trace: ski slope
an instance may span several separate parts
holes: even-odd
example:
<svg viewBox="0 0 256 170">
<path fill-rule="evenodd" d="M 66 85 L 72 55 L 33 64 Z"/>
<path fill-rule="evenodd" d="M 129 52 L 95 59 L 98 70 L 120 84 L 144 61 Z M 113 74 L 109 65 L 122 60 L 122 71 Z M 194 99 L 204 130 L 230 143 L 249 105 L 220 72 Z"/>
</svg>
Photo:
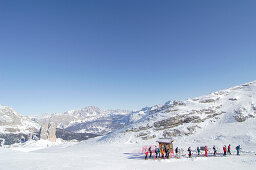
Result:
<svg viewBox="0 0 256 170">
<path fill-rule="evenodd" d="M 9 149 L 4 149 L 0 148 L 0 169 L 17 170 L 15 169 L 24 170 L 68 170 L 72 169 L 74 170 L 91 169 L 100 170 L 98 169 L 111 170 L 130 170 L 134 169 L 138 170 L 173 169 L 171 168 L 180 169 L 192 169 L 200 170 L 211 169 L 226 170 L 230 169 L 235 170 L 242 170 L 240 169 L 253 170 L 256 168 L 256 156 L 252 153 L 243 153 L 239 156 L 233 155 L 225 157 L 218 157 L 216 158 L 212 157 L 204 158 L 206 157 L 196 158 L 185 158 L 179 159 L 173 158 L 166 160 L 153 160 L 155 159 L 144 160 L 144 155 L 141 151 L 141 145 L 137 144 L 100 144 L 93 140 L 89 140 L 89 141 L 76 144 L 62 144 L 30 152 L 22 152 Z"/>
</svg>

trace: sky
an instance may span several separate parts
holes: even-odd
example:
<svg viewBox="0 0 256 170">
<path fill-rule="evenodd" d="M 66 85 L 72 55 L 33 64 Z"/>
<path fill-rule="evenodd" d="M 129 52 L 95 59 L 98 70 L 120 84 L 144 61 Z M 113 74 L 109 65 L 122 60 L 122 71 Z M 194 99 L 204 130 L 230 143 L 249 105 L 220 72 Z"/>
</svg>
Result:
<svg viewBox="0 0 256 170">
<path fill-rule="evenodd" d="M 92 105 L 105 109 L 124 109 L 133 110 L 158 104 L 162 104 L 169 100 L 182 100 L 203 95 L 233 86 L 256 80 L 256 0 L 217 0 L 213 1 L 201 0 L 163 0 L 159 1 L 145 0 L 42 0 L 32 1 L 22 0 L 0 0 L 0 104 L 10 106 L 20 113 L 27 115 L 62 112 L 73 109 L 77 109 Z"/>
</svg>

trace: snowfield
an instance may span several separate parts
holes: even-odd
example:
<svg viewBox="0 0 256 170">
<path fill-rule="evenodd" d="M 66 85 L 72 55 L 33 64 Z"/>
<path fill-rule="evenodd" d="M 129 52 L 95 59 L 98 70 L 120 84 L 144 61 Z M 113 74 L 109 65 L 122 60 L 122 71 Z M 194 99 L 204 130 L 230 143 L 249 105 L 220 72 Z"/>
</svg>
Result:
<svg viewBox="0 0 256 170">
<path fill-rule="evenodd" d="M 15 169 L 23 170 L 21 169 L 32 170 L 62 170 L 77 169 L 75 170 L 88 169 L 120 170 L 159 169 L 194 169 L 198 170 L 203 169 L 212 169 L 225 170 L 230 169 L 235 170 L 239 170 L 243 169 L 248 170 L 255 170 L 256 166 L 256 157 L 254 153 L 243 153 L 239 156 L 233 155 L 225 157 L 212 157 L 204 158 L 206 157 L 194 158 L 183 158 L 179 159 L 173 158 L 166 160 L 153 160 L 155 159 L 144 160 L 144 155 L 141 151 L 141 145 L 135 144 L 100 144 L 90 139 L 89 141 L 71 145 L 69 144 L 62 144 L 31 152 L 23 152 L 0 148 L 0 169 L 17 170 Z"/>
</svg>

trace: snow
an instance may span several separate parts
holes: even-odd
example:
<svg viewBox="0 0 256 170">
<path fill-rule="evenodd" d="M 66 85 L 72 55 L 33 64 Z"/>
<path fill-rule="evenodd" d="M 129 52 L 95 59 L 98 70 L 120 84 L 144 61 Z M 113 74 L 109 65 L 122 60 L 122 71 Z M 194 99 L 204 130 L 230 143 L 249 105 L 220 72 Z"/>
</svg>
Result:
<svg viewBox="0 0 256 170">
<path fill-rule="evenodd" d="M 21 170 L 25 169 L 42 170 L 53 170 L 72 169 L 78 170 L 85 169 L 99 169 L 110 170 L 114 169 L 119 170 L 142 169 L 168 169 L 172 168 L 179 169 L 194 169 L 198 170 L 205 169 L 211 169 L 226 170 L 230 169 L 235 170 L 239 170 L 243 169 L 252 170 L 256 168 L 256 156 L 251 153 L 243 153 L 239 156 L 233 155 L 225 157 L 212 157 L 204 158 L 206 157 L 192 158 L 183 158 L 179 159 L 173 158 L 166 160 L 153 160 L 155 159 L 144 160 L 144 155 L 141 151 L 141 145 L 135 144 L 100 144 L 93 139 L 91 140 L 72 145 L 66 144 L 61 144 L 43 149 L 30 152 L 23 152 L 0 148 L 0 164 L 4 169 L 13 170 L 19 169 Z"/>
<path fill-rule="evenodd" d="M 16 170 L 17 169 L 45 170 L 80 169 L 105 169 L 103 170 L 114 169 L 120 170 L 127 169 L 148 169 L 194 169 L 199 170 L 203 169 L 234 170 L 255 170 L 256 168 L 256 104 L 256 81 L 224 90 L 181 102 L 177 101 L 169 101 L 162 105 L 156 105 L 152 107 L 148 107 L 130 114 L 130 124 L 124 128 L 104 136 L 78 143 L 74 142 L 65 142 L 58 140 L 57 144 L 46 141 L 29 142 L 23 145 L 15 145 L 8 148 L 0 148 L 0 169 Z M 144 160 L 144 153 L 141 153 L 143 146 L 148 145 L 154 146 L 157 145 L 157 140 L 162 137 L 165 130 L 157 130 L 153 127 L 155 122 L 181 115 L 188 115 L 199 116 L 202 120 L 211 114 L 208 110 L 212 110 L 219 115 L 198 123 L 184 123 L 176 127 L 167 129 L 178 129 L 187 132 L 189 127 L 196 125 L 199 126 L 194 133 L 187 135 L 179 135 L 174 137 L 174 148 L 178 147 L 183 149 L 185 155 L 188 147 L 191 147 L 193 151 L 198 147 L 207 145 L 211 156 L 213 145 L 217 147 L 218 153 L 222 152 L 222 146 L 231 144 L 231 152 L 234 154 L 224 157 L 220 154 L 216 157 L 197 157 L 189 158 L 183 157 L 179 159 L 173 158 L 165 160 L 153 160 L 155 159 Z M 143 140 L 137 135 L 142 132 L 146 132 L 157 137 L 147 140 Z M 240 144 L 242 149 L 240 156 L 235 155 L 235 147 Z M 145 130 L 137 131 L 126 131 L 130 128 L 149 127 Z M 246 117 L 245 121 L 239 122 L 234 118 L 238 116 Z"/>
<path fill-rule="evenodd" d="M 20 151 L 25 152 L 29 152 L 37 150 L 43 149 L 54 146 L 65 145 L 71 145 L 75 143 L 78 143 L 76 142 L 64 142 L 63 140 L 59 139 L 57 139 L 56 142 L 52 142 L 47 140 L 41 140 L 35 141 L 31 140 L 25 143 L 20 143 L 11 145 L 11 147 L 8 147 L 12 150 Z"/>
</svg>

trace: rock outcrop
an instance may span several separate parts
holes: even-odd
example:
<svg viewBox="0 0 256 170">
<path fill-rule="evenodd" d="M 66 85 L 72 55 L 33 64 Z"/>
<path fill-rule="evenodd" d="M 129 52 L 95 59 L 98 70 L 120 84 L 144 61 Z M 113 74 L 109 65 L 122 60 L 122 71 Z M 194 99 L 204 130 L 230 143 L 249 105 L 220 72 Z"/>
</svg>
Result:
<svg viewBox="0 0 256 170">
<path fill-rule="evenodd" d="M 46 122 L 45 124 L 44 122 L 44 126 L 43 124 L 40 130 L 40 139 L 48 140 L 54 142 L 56 142 L 56 127 L 55 123 L 51 122 Z"/>
</svg>

